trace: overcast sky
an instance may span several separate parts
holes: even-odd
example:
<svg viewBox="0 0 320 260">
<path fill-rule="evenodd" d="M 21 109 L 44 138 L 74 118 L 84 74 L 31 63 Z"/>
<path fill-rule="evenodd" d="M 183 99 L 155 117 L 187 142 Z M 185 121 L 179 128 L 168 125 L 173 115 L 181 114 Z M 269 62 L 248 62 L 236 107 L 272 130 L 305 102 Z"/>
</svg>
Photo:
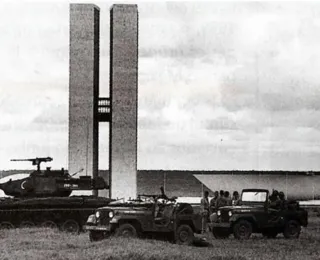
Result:
<svg viewBox="0 0 320 260">
<path fill-rule="evenodd" d="M 139 3 L 139 90 L 138 169 L 245 170 L 320 170 L 320 3 L 260 2 L 156 3 Z M 0 69 L 0 169 L 31 168 L 28 163 L 13 163 L 9 159 L 39 156 L 50 156 L 54 157 L 53 168 L 67 167 L 68 157 L 68 98 L 69 54 L 69 4 L 61 2 L 56 3 L 8 2 L 0 4 Z M 109 64 L 109 10 L 112 4 L 95 2 L 100 8 L 100 30 L 100 96 L 108 96 Z M 100 169 L 108 169 L 108 124 L 100 124 Z"/>
</svg>

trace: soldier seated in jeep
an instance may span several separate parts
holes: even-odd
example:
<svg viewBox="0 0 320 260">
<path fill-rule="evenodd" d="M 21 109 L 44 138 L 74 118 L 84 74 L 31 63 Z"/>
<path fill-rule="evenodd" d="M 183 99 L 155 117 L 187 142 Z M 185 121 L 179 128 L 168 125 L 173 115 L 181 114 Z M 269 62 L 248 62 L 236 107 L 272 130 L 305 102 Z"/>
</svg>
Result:
<svg viewBox="0 0 320 260">
<path fill-rule="evenodd" d="M 298 203 L 294 202 L 294 206 L 284 207 L 273 207 L 272 202 L 270 204 L 268 199 L 269 191 L 262 189 L 246 189 L 242 191 L 240 206 L 228 206 L 220 208 L 217 212 L 217 217 L 209 224 L 215 238 L 227 238 L 232 233 L 237 239 L 248 239 L 252 233 L 262 233 L 265 237 L 272 238 L 276 237 L 279 233 L 283 233 L 285 238 L 298 238 L 301 231 L 301 226 L 307 226 L 308 222 L 308 214 L 306 210 L 300 208 Z"/>
</svg>

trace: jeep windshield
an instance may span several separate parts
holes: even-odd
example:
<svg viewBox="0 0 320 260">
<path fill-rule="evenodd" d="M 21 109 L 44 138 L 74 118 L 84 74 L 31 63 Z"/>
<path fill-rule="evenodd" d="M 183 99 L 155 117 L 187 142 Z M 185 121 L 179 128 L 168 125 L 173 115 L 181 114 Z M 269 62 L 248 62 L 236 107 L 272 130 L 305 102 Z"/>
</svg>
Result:
<svg viewBox="0 0 320 260">
<path fill-rule="evenodd" d="M 264 203 L 267 199 L 267 192 L 263 191 L 245 191 L 247 192 L 243 192 L 242 195 L 241 201 L 245 203 L 246 202 L 260 203 Z"/>
</svg>

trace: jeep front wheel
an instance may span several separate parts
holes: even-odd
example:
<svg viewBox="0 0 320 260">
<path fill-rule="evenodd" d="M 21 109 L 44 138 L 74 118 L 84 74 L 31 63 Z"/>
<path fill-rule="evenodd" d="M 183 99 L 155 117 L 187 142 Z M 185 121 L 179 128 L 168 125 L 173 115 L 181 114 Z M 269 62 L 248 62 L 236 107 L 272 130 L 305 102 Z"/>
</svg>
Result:
<svg viewBox="0 0 320 260">
<path fill-rule="evenodd" d="M 89 234 L 89 238 L 91 242 L 99 241 L 104 239 L 105 237 L 104 232 L 100 231 L 90 231 Z"/>
<path fill-rule="evenodd" d="M 217 239 L 225 239 L 229 237 L 230 233 L 228 229 L 214 228 L 213 228 L 212 232 L 213 236 Z"/>
<path fill-rule="evenodd" d="M 194 240 L 194 233 L 192 229 L 189 225 L 182 225 L 177 228 L 175 236 L 175 241 L 177 244 L 184 245 L 189 245 L 193 244 Z"/>
<path fill-rule="evenodd" d="M 283 234 L 285 238 L 289 239 L 298 238 L 300 234 L 301 230 L 301 226 L 299 222 L 295 220 L 290 220 L 286 223 L 285 228 Z"/>
<path fill-rule="evenodd" d="M 233 233 L 235 238 L 240 239 L 249 239 L 252 233 L 252 225 L 249 221 L 245 220 L 240 220 L 234 225 L 233 229 Z"/>
<path fill-rule="evenodd" d="M 133 237 L 137 237 L 137 231 L 135 227 L 133 225 L 129 224 L 124 224 L 120 225 L 120 227 L 116 229 L 115 234 L 116 236 Z"/>
</svg>

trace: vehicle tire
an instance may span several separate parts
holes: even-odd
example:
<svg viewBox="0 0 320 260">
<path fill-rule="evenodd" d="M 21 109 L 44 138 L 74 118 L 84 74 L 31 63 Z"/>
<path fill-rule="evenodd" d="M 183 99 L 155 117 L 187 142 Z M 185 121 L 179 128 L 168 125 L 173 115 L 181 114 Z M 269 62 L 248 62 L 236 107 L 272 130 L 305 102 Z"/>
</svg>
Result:
<svg viewBox="0 0 320 260">
<path fill-rule="evenodd" d="M 68 219 L 70 220 L 67 220 L 63 223 L 61 227 L 63 231 L 68 233 L 77 234 L 80 232 L 80 228 L 79 223 L 72 219 Z"/>
<path fill-rule="evenodd" d="M 103 231 L 89 231 L 89 238 L 91 242 L 100 241 L 104 239 L 105 237 L 105 235 Z"/>
<path fill-rule="evenodd" d="M 136 228 L 132 225 L 128 223 L 120 225 L 120 227 L 116 229 L 115 234 L 116 236 L 133 237 L 137 237 L 138 235 Z"/>
<path fill-rule="evenodd" d="M 213 236 L 217 239 L 225 239 L 229 237 L 230 235 L 230 233 L 228 229 L 227 230 L 225 229 L 217 228 L 213 228 L 212 232 Z"/>
<path fill-rule="evenodd" d="M 41 223 L 41 227 L 46 228 L 57 229 L 58 227 L 58 226 L 54 221 L 48 220 L 46 221 L 45 221 Z"/>
<path fill-rule="evenodd" d="M 194 240 L 194 233 L 192 229 L 189 225 L 181 225 L 177 228 L 175 236 L 175 241 L 177 244 L 184 245 L 189 245 L 193 244 Z"/>
<path fill-rule="evenodd" d="M 250 222 L 246 220 L 240 220 L 234 225 L 233 229 L 233 233 L 235 238 L 243 240 L 244 239 L 249 239 L 252 233 L 252 226 L 251 222 Z"/>
<path fill-rule="evenodd" d="M 278 236 L 278 231 L 276 230 L 266 230 L 262 232 L 263 237 L 268 238 L 276 238 L 277 234 Z"/>
<path fill-rule="evenodd" d="M 289 220 L 285 225 L 284 231 L 283 234 L 285 238 L 290 239 L 298 238 L 300 234 L 301 230 L 301 226 L 299 222 L 295 220 Z"/>
<path fill-rule="evenodd" d="M 29 221 L 22 221 L 19 226 L 21 228 L 31 228 L 35 226 L 35 224 L 33 222 Z"/>
<path fill-rule="evenodd" d="M 0 225 L 0 229 L 14 229 L 14 225 L 12 223 L 5 221 L 3 222 L 1 222 Z"/>
</svg>

